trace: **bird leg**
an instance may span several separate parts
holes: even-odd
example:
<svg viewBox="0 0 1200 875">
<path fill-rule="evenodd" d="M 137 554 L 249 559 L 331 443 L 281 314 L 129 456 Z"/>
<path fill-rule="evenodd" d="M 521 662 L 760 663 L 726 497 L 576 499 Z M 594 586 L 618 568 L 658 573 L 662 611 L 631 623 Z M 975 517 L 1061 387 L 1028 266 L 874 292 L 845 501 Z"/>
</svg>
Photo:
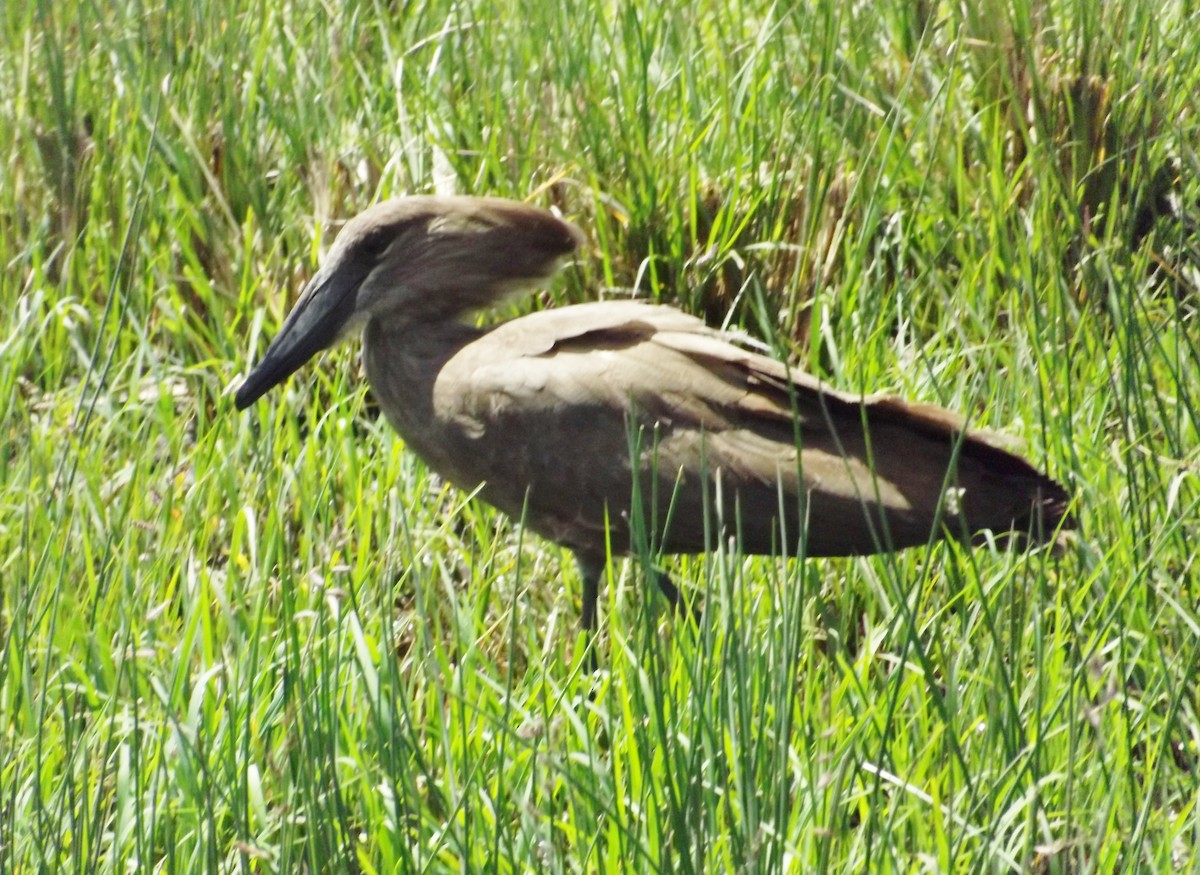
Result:
<svg viewBox="0 0 1200 875">
<path fill-rule="evenodd" d="M 659 589 L 666 598 L 676 613 L 688 607 L 679 589 L 671 579 L 667 572 L 655 569 L 653 573 Z M 692 607 L 689 612 L 698 626 L 703 613 L 699 607 Z"/>
<path fill-rule="evenodd" d="M 590 638 L 595 629 L 600 577 L 604 573 L 605 561 L 577 554 L 576 558 L 582 584 L 581 624 L 584 631 Z"/>
<path fill-rule="evenodd" d="M 594 636 L 600 579 L 605 567 L 605 560 L 576 554 L 576 559 L 582 583 L 581 623 L 586 639 L 586 645 L 590 652 L 588 658 L 588 669 L 592 674 L 599 670 L 599 661 L 595 651 Z M 595 690 L 588 698 L 594 698 Z"/>
<path fill-rule="evenodd" d="M 577 555 L 576 559 L 582 583 L 581 623 L 582 629 L 590 636 L 595 632 L 600 579 L 604 573 L 605 562 L 595 557 Z M 651 573 L 659 589 L 671 606 L 674 611 L 679 612 L 688 607 L 679 588 L 675 585 L 668 573 L 655 568 Z M 700 608 L 691 608 L 689 612 L 698 625 L 702 615 Z"/>
</svg>

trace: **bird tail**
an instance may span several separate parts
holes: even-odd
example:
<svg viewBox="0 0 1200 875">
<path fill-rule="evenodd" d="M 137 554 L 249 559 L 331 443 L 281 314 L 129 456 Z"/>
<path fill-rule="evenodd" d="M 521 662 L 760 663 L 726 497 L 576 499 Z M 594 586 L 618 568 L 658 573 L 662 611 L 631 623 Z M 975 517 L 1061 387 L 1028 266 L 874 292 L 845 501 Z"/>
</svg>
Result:
<svg viewBox="0 0 1200 875">
<path fill-rule="evenodd" d="M 985 431 L 968 429 L 964 419 L 942 408 L 883 396 L 868 403 L 872 416 L 903 422 L 909 428 L 930 438 L 948 441 L 957 447 L 960 476 L 970 470 L 975 481 L 968 490 L 976 496 L 987 496 L 986 504 L 968 510 L 967 517 L 974 532 L 969 538 L 974 543 L 985 542 L 990 538 L 1025 549 L 1046 545 L 1061 551 L 1071 543 L 1077 522 L 1071 511 L 1072 495 L 1065 487 L 1004 446 L 1003 437 Z"/>
</svg>

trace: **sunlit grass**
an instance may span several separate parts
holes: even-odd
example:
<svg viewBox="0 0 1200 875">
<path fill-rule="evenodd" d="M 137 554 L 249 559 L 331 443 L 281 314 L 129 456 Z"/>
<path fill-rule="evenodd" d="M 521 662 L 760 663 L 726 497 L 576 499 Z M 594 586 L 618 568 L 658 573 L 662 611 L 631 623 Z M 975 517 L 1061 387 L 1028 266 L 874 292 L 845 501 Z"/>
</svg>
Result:
<svg viewBox="0 0 1200 875">
<path fill-rule="evenodd" d="M 1184 3 L 1119 2 L 807 4 L 305 4 L 205 2 L 181 5 L 5 4 L 0 16 L 0 753 L 0 871 L 1091 872 L 1196 870 L 1200 726 L 1193 680 L 1200 668 L 1200 375 L 1196 19 Z M 570 557 L 440 481 L 402 447 L 375 412 L 351 347 L 330 354 L 243 415 L 228 393 L 259 354 L 341 221 L 380 196 L 449 189 L 529 199 L 559 208 L 589 234 L 581 259 L 529 307 L 637 293 L 750 331 L 846 390 L 887 391 L 946 405 L 1011 438 L 1078 496 L 1079 541 L 1059 557 L 938 546 L 893 557 L 786 563 L 728 553 L 667 560 L 672 575 L 705 610 L 697 627 L 669 611 L 635 560 L 609 566 L 593 677 L 577 621 L 580 585 Z"/>
</svg>

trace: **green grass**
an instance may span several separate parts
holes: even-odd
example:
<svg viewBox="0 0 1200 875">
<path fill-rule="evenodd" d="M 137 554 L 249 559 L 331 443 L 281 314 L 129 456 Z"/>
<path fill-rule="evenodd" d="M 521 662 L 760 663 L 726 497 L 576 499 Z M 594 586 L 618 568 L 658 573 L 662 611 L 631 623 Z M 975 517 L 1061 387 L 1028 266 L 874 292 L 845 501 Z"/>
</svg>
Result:
<svg viewBox="0 0 1200 875">
<path fill-rule="evenodd" d="M 1200 868 L 1200 559 L 1200 157 L 1200 41 L 1191 4 L 1150 0 L 880 4 L 416 2 L 109 4 L 43 0 L 0 7 L 0 872 L 445 872 L 1192 872 Z M 228 392 L 260 353 L 341 220 L 382 196 L 436 189 L 517 197 L 560 208 L 589 233 L 587 252 L 531 307 L 636 292 L 760 334 L 843 389 L 892 392 L 952 407 L 1009 436 L 1078 495 L 1079 545 L 1060 558 L 940 546 L 888 558 L 792 563 L 725 555 L 670 560 L 671 572 L 706 605 L 695 633 L 644 586 L 639 562 L 614 562 L 602 597 L 601 676 L 590 678 L 577 623 L 578 580 L 569 556 L 444 484 L 403 448 L 373 411 L 351 343 L 241 415 Z"/>
</svg>

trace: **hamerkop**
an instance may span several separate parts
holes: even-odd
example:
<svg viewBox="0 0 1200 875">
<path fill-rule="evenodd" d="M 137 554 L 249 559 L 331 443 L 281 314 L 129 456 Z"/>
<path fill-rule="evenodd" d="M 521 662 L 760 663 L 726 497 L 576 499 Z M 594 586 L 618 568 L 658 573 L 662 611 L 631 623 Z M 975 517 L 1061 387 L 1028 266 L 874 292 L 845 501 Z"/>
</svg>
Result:
<svg viewBox="0 0 1200 875">
<path fill-rule="evenodd" d="M 363 331 L 365 370 L 385 415 L 404 440 L 433 470 L 575 553 L 583 581 L 582 623 L 589 631 L 594 625 L 599 581 L 608 551 L 623 555 L 642 546 L 665 553 L 700 553 L 731 537 L 743 553 L 836 556 L 893 551 L 945 536 L 972 541 L 990 529 L 1000 539 L 1043 544 L 1069 525 L 1066 490 L 1025 461 L 966 428 L 962 418 L 941 408 L 880 396 L 863 397 L 826 388 L 818 379 L 734 343 L 733 338 L 674 308 L 626 300 L 591 303 L 538 312 L 487 329 L 474 326 L 471 314 L 551 276 L 582 242 L 579 230 L 540 208 L 496 198 L 410 197 L 379 203 L 347 223 L 262 359 L 236 393 L 236 406 L 244 409 L 322 350 L 353 331 Z M 678 593 L 664 574 L 658 582 L 673 602 Z"/>
</svg>

